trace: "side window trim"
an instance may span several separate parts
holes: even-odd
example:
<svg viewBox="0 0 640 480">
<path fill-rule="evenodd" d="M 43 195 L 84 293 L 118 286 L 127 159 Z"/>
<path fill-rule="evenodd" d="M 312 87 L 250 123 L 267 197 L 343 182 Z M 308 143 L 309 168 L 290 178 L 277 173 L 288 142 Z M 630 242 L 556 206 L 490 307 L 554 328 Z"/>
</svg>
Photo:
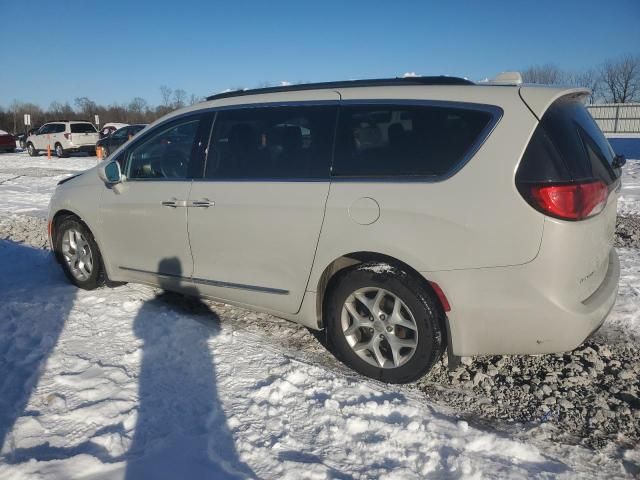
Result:
<svg viewBox="0 0 640 480">
<path fill-rule="evenodd" d="M 377 99 L 357 99 L 353 100 L 341 100 L 336 128 L 336 130 L 340 128 L 340 117 L 345 106 L 374 106 L 378 107 L 390 106 L 428 106 L 479 111 L 489 113 L 491 118 L 463 157 L 444 175 L 379 175 L 335 176 L 334 171 L 334 165 L 338 146 L 337 142 L 338 136 L 337 130 L 334 139 L 334 148 L 331 167 L 331 182 L 347 183 L 352 182 L 393 183 L 436 183 L 449 179 L 462 169 L 478 151 L 489 137 L 502 118 L 504 110 L 496 105 L 442 100 Z"/>
</svg>

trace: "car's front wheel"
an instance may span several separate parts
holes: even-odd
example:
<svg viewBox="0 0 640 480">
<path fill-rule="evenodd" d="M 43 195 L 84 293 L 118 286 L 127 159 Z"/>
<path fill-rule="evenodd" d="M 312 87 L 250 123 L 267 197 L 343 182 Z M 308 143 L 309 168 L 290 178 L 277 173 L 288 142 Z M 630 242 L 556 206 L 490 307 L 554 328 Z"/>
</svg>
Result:
<svg viewBox="0 0 640 480">
<path fill-rule="evenodd" d="M 326 320 L 331 347 L 338 358 L 359 373 L 389 383 L 406 383 L 416 380 L 428 372 L 443 353 L 446 345 L 444 312 L 435 294 L 412 274 L 398 267 L 382 263 L 363 263 L 340 272 L 325 304 Z"/>
<path fill-rule="evenodd" d="M 72 283 L 81 288 L 91 290 L 103 285 L 105 281 L 105 274 L 101 254 L 93 236 L 89 230 L 79 219 L 72 217 L 64 220 L 56 230 L 55 247 L 55 253 L 66 275 Z"/>
<path fill-rule="evenodd" d="M 32 143 L 28 143 L 27 148 L 29 155 L 33 157 L 36 156 L 38 156 L 38 152 L 35 148 Z"/>
</svg>

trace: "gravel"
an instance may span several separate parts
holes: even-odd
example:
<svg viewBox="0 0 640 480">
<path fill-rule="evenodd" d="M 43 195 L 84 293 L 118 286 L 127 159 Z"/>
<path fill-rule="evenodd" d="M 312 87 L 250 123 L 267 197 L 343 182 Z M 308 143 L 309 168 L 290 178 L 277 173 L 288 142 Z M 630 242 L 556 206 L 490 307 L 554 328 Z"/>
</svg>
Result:
<svg viewBox="0 0 640 480">
<path fill-rule="evenodd" d="M 640 248 L 640 216 L 618 216 L 616 226 L 615 247 Z"/>
<path fill-rule="evenodd" d="M 449 372 L 446 356 L 417 385 L 432 401 L 454 408 L 464 420 L 488 424 L 493 427 L 533 429 L 545 423 L 551 423 L 553 427 L 546 434 L 554 440 L 596 448 L 610 447 L 633 448 L 640 442 L 640 349 L 636 344 L 624 343 L 610 345 L 594 341 L 588 341 L 572 352 L 562 354 L 529 356 L 520 355 L 504 356 L 480 356 L 469 358 L 457 369 Z"/>
<path fill-rule="evenodd" d="M 556 441 L 599 449 L 612 448 L 635 448 L 640 441 L 640 347 L 633 343 L 608 343 L 596 336 L 572 352 L 553 355 L 525 356 L 493 356 L 463 357 L 461 366 L 450 372 L 446 356 L 436 364 L 430 373 L 410 388 L 417 388 L 432 402 L 453 409 L 461 419 L 498 431 L 541 430 L 543 435 Z M 283 346 L 329 368 L 346 369 L 325 351 L 315 337 L 302 327 L 271 316 L 208 301 L 221 318 L 232 320 L 249 334 L 270 336 L 275 345 Z M 14 215 L 0 219 L 0 238 L 28 244 L 38 248 L 48 248 L 46 220 L 28 216 Z M 615 246 L 640 248 L 640 217 L 627 216 L 618 218 Z M 189 300 L 179 296 L 168 296 L 168 301 L 189 312 Z"/>
<path fill-rule="evenodd" d="M 24 243 L 34 247 L 46 249 L 49 248 L 47 232 L 47 219 L 21 215 L 14 215 L 9 217 L 0 217 L 0 239 L 9 240 L 20 243 Z"/>
</svg>

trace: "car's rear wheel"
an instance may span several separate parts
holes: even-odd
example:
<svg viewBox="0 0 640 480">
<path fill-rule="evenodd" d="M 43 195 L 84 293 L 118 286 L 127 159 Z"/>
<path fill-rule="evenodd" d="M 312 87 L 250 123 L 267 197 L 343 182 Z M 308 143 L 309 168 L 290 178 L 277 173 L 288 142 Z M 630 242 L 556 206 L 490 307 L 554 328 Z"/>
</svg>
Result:
<svg viewBox="0 0 640 480">
<path fill-rule="evenodd" d="M 62 266 L 64 272 L 71 282 L 80 288 L 91 290 L 103 285 L 106 277 L 99 249 L 89 229 L 77 218 L 71 217 L 62 221 L 55 233 L 55 253 Z"/>
<path fill-rule="evenodd" d="M 27 145 L 27 149 L 30 156 L 38 156 L 38 152 L 35 148 L 32 143 L 28 143 Z"/>
<path fill-rule="evenodd" d="M 416 380 L 428 372 L 444 351 L 446 345 L 443 310 L 436 296 L 424 283 L 402 268 L 380 263 L 364 263 L 340 272 L 325 302 L 326 322 L 330 344 L 337 357 L 359 373 L 388 383 L 404 383 Z"/>
</svg>

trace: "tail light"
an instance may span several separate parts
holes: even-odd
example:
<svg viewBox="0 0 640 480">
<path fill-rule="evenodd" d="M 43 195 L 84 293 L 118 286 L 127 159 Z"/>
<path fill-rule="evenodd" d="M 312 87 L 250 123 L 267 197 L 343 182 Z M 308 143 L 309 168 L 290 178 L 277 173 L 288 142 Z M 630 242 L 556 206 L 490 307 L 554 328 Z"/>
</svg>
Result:
<svg viewBox="0 0 640 480">
<path fill-rule="evenodd" d="M 551 184 L 529 185 L 528 195 L 524 196 L 532 206 L 543 213 L 559 219 L 576 221 L 588 218 L 598 214 L 604 209 L 608 195 L 608 187 L 603 181 L 592 181 L 588 182 L 556 185 Z"/>
</svg>

